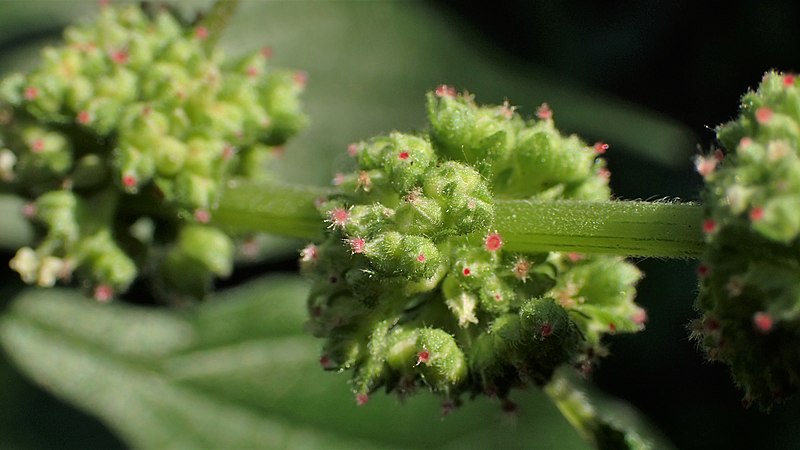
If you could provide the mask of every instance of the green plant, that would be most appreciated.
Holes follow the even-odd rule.
[[[303,250],[304,269],[316,280],[309,299],[313,332],[328,337],[327,351],[320,362],[327,368],[354,367],[356,400],[363,403],[366,394],[383,385],[406,394],[410,388],[425,386],[443,395],[448,409],[464,393],[494,393],[506,400],[509,388],[527,380],[544,385],[564,362],[586,368],[602,353],[601,334],[638,330],[644,322],[644,313],[630,302],[638,270],[615,257],[589,255],[594,252],[654,256],[697,256],[701,251],[701,208],[692,205],[607,202],[608,192],[598,149],[555,132],[546,109],[540,110],[540,120],[525,124],[509,105],[479,108],[471,99],[443,89],[429,96],[430,130],[427,135],[393,134],[354,146],[358,168],[352,175],[343,175],[334,191],[239,179],[222,189],[219,205],[174,202],[175,214],[205,218],[205,211],[213,225],[237,232],[266,231],[307,238],[326,238],[324,243]],[[225,274],[214,267],[230,267],[229,243],[200,255],[189,254],[214,240],[203,234],[179,242],[180,260],[203,264],[202,289],[195,283],[175,290],[201,298],[209,287],[208,273]],[[580,429],[598,444],[617,443],[620,434],[593,415],[574,414],[586,406],[558,385],[565,382],[560,377],[547,391]],[[766,306],[753,296],[755,306],[722,330],[740,329],[749,341],[773,329],[765,323]],[[755,228],[757,232],[784,240],[791,225],[790,205],[772,206],[773,215]],[[75,205],[56,201],[50,210],[49,196],[40,202],[50,239],[60,230],[62,212],[71,215]],[[713,209],[703,227],[712,246],[724,224],[741,220],[745,211],[764,207],[756,203],[726,219]],[[25,250],[13,263],[33,282],[50,285],[43,261],[27,272]],[[762,401],[773,396],[776,386],[761,384],[754,393],[744,381],[748,396]],[[96,278],[93,288],[111,280],[116,292],[127,287],[133,274],[118,281],[112,276]],[[711,319],[703,320],[702,339],[715,344]],[[178,264],[174,270],[173,284],[181,282],[189,266]],[[545,162],[548,171],[536,171],[529,161]],[[792,317],[770,311],[768,318],[790,321]],[[698,161],[703,172],[716,161],[706,158]],[[79,226],[79,236],[93,235],[93,227]],[[731,276],[742,276],[741,266],[723,279],[728,287]],[[317,207],[331,230],[323,232]],[[222,265],[208,263],[221,254],[225,256]],[[9,97],[25,91],[11,85]],[[94,266],[87,271],[90,280],[99,273]],[[195,229],[179,221],[168,226]],[[759,144],[767,149],[772,136]],[[331,275],[337,276],[337,286],[331,286]],[[638,438],[628,433],[629,444]],[[111,228],[108,218],[101,227]]]

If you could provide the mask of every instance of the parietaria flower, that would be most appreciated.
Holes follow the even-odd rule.
[[[565,199],[604,200],[610,197],[602,154],[609,148],[604,142],[588,145],[575,136],[564,136],[556,130],[549,107],[542,105],[533,121],[524,121],[509,102],[499,106],[479,106],[470,95],[457,93],[454,87],[443,85],[427,95],[429,124],[424,133],[393,133],[349,145],[347,151],[357,164],[353,172],[337,175],[334,192],[316,205],[326,226],[326,238],[301,252],[301,267],[313,284],[309,304],[311,333],[324,339],[324,369],[351,372],[356,404],[362,404],[381,387],[404,398],[425,388],[441,397],[447,413],[461,403],[461,396],[491,393],[508,406],[511,388],[526,384],[544,385],[559,366],[570,365],[588,370],[598,356],[603,335],[640,331],[647,314],[632,301],[640,271],[620,258],[572,253],[517,254],[506,250],[505,238],[493,228],[495,197],[527,199],[546,191]]]

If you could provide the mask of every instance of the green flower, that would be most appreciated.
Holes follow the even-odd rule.
[[[310,331],[325,340],[321,363],[326,370],[353,370],[353,389],[359,404],[380,387],[404,396],[421,387],[441,395],[445,405],[457,405],[462,395],[488,394],[506,399],[511,388],[530,383],[545,385],[559,366],[569,364],[587,370],[597,357],[605,353],[601,340],[608,333],[641,331],[646,313],[632,302],[640,273],[634,266],[617,257],[555,253],[521,254],[504,250],[503,236],[494,231],[494,199],[562,199],[605,200],[609,197],[605,164],[595,147],[556,131],[551,117],[526,122],[508,105],[479,107],[469,95],[457,95],[452,88],[442,87],[428,95],[429,128],[421,134],[393,133],[353,145],[348,149],[357,166],[353,172],[335,177],[336,191],[318,206],[328,226],[326,241],[311,245],[302,251],[301,266],[314,284],[309,300]]]
[[[270,66],[267,51],[257,51],[232,60],[207,42],[209,33],[202,24],[186,25],[164,7],[148,15],[136,6],[118,8],[104,7],[94,22],[66,29],[63,44],[43,50],[41,64],[29,73],[11,75],[0,83],[0,108],[4,122],[0,156],[0,174],[5,181],[13,181],[20,193],[34,200],[36,212],[31,218],[42,225],[38,248],[23,248],[11,264],[27,281],[50,286],[54,277],[68,280],[74,270],[85,276],[91,289],[102,287],[103,292],[123,292],[144,268],[151,270],[169,295],[200,297],[208,290],[212,277],[228,275],[233,256],[231,237],[206,225],[230,177],[265,178],[265,159],[307,123],[297,100],[304,87],[304,75]],[[184,267],[192,260],[194,282],[176,280],[177,267]],[[145,239],[130,230],[144,220],[152,230]],[[53,260],[68,261],[55,272]],[[187,241],[194,241],[200,248],[187,249]],[[201,228],[209,239],[197,238]]]

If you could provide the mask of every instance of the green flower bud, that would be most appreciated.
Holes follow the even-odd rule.
[[[61,271],[67,276],[74,267],[95,291],[95,297],[104,301],[124,291],[141,268],[163,267],[166,274],[154,274],[163,285],[162,294],[181,297],[205,295],[215,276],[226,276],[231,271],[232,240],[218,231],[197,231],[191,224],[208,222],[220,196],[220,189],[234,176],[256,179],[266,177],[263,155],[272,146],[282,145],[307,123],[298,99],[304,88],[290,72],[269,67],[260,52],[229,62],[221,51],[199,37],[195,25],[186,25],[166,7],[145,14],[140,7],[104,7],[94,21],[65,30],[64,44],[43,50],[41,63],[26,74],[14,74],[0,82],[0,106],[10,123],[0,148],[0,179],[13,182],[23,196],[38,199],[36,219],[44,223],[34,260],[24,251],[15,263],[26,282],[51,285]],[[149,235],[159,239],[138,239],[126,228],[143,216],[158,216]],[[74,205],[60,209],[50,204],[70,197]],[[180,281],[181,266],[195,274]],[[186,250],[184,240],[192,241],[195,247]],[[63,259],[62,271],[55,270]]]
[[[800,131],[800,93],[795,75],[767,72],[756,90],[743,95],[740,117],[717,128],[718,139],[727,153],[697,157],[697,169],[707,182],[704,194],[707,217],[703,224],[708,246],[699,270],[700,290],[696,306],[703,316],[692,325],[692,336],[712,360],[719,360],[729,365],[736,383],[743,389],[746,403],[756,402],[765,408],[797,391],[800,386],[800,355],[796,350],[800,342],[800,329],[797,325],[800,276],[796,268],[800,262],[797,250],[800,231],[800,155],[797,145]]]
[[[602,335],[642,330],[646,315],[633,302],[634,286],[640,276],[636,268],[618,258],[554,253],[516,254],[505,252],[503,236],[492,230],[495,198],[572,198],[600,200],[609,198],[607,175],[598,151],[575,138],[559,135],[549,118],[526,124],[508,104],[486,108],[444,86],[428,96],[429,131],[419,134],[394,133],[351,145],[347,150],[357,166],[352,173],[337,175],[334,181],[337,190],[317,207],[328,226],[326,241],[308,246],[301,255],[302,271],[314,281],[309,301],[311,331],[327,340],[321,362],[325,369],[352,367],[357,404],[363,404],[380,386],[404,396],[423,385],[455,405],[462,394],[508,396],[511,388],[531,382],[545,385],[560,365],[589,365],[602,354]]]

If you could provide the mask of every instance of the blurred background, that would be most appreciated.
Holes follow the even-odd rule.
[[[692,155],[714,149],[714,127],[736,116],[739,96],[756,85],[766,69],[800,70],[800,4],[788,1],[669,2],[649,1],[547,1],[463,2],[452,0],[417,2],[385,1],[245,1],[222,41],[232,54],[270,44],[276,65],[304,69],[310,74],[306,102],[313,125],[288,147],[279,171],[289,181],[325,185],[336,171],[347,169],[346,146],[351,142],[396,129],[412,130],[424,124],[424,92],[443,82],[475,93],[479,102],[498,103],[507,99],[529,117],[542,102],[550,103],[561,131],[578,133],[588,142],[602,140],[611,146],[607,156],[614,194],[621,199],[697,199],[701,182],[693,170]],[[800,418],[800,404],[796,398],[768,413],[743,408],[725,367],[705,362],[687,338],[686,325],[693,317],[696,261],[636,260],[646,276],[640,284],[638,300],[650,313],[647,331],[634,336],[617,336],[609,342],[611,354],[596,370],[592,379],[601,391],[628,402],[677,448],[762,449],[797,448],[800,441],[792,425]],[[0,447],[23,448],[121,447],[125,445],[101,422],[36,386],[0,353]],[[0,1],[0,75],[35,64],[39,47],[58,38],[64,25],[96,13],[96,1]],[[219,286],[231,287],[269,272],[290,273],[296,270],[294,252],[245,268]],[[16,276],[3,266],[0,312],[21,288]],[[210,1],[179,2],[187,17]],[[495,444],[531,448],[523,441],[499,440]],[[435,433],[438,421],[425,431]],[[337,385],[346,390],[342,376]],[[14,254],[5,250],[4,261]],[[399,447],[416,441],[399,441]]]

